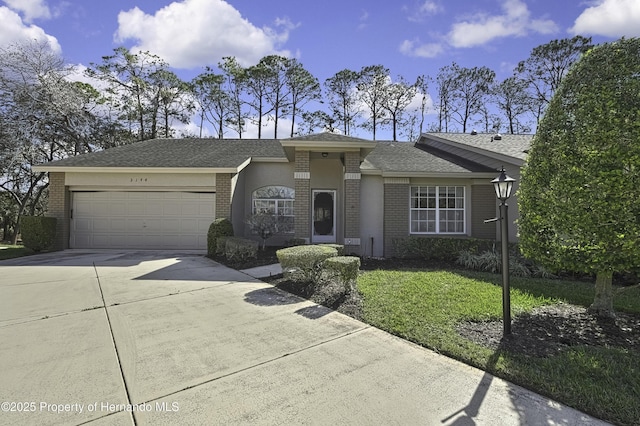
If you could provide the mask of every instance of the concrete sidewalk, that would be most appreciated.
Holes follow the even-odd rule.
[[[0,424],[31,425],[58,424],[127,425],[200,424],[270,424],[533,425],[597,425],[605,423],[478,370],[429,351],[343,315],[281,291],[243,273],[226,268],[197,253],[85,251],[68,251],[0,262],[0,401],[6,401],[0,413]]]

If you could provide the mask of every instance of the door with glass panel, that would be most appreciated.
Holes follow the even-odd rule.
[[[336,190],[312,190],[313,201],[312,234],[312,242],[317,243],[336,243]]]

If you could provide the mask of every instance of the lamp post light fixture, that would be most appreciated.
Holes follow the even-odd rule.
[[[511,334],[511,319],[510,296],[509,267],[509,248],[508,244],[509,240],[508,231],[508,208],[506,201],[511,195],[512,190],[515,179],[508,176],[505,172],[504,167],[502,167],[500,175],[491,181],[493,183],[497,198],[501,201],[500,208],[500,216],[498,220],[501,222],[501,240],[502,262],[502,278],[503,328],[503,334],[507,335]]]

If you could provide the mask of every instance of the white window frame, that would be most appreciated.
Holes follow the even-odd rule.
[[[263,213],[270,213],[277,217],[286,217],[291,218],[291,228],[282,232],[285,234],[292,234],[295,232],[294,223],[294,213],[295,191],[294,189],[280,185],[269,185],[257,189],[252,192],[252,214]],[[283,194],[283,197],[274,197],[273,195],[268,197],[255,197],[261,191],[271,192],[275,194]],[[269,204],[273,206],[273,208],[259,210],[257,206],[260,202]],[[294,198],[283,198],[288,194],[292,194]],[[286,214],[287,210],[291,214]],[[271,191],[268,189],[274,189]]]
[[[467,228],[467,210],[466,187],[462,185],[411,185],[409,197],[409,233],[413,235],[435,235],[439,234],[454,235],[465,235]],[[462,227],[462,231],[442,231],[440,228],[441,216],[448,212],[456,212],[461,215]],[[432,220],[428,219],[415,219],[414,211],[415,212],[434,212],[433,216],[435,222],[434,231],[414,231],[414,222],[427,222]],[[418,201],[418,207],[414,207],[414,199],[420,200],[428,197],[413,196],[416,189],[419,194],[428,194],[430,188],[435,189],[435,207],[420,207]],[[453,198],[454,207],[447,207],[440,206],[440,195],[442,190],[447,191],[453,187],[456,194]],[[457,189],[462,189],[462,195],[458,196]],[[443,197],[450,201],[450,197]],[[460,221],[453,219],[454,223]],[[429,216],[427,213],[422,216]],[[462,203],[462,207],[457,206]]]

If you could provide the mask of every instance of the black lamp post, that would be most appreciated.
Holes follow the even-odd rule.
[[[503,306],[503,325],[504,335],[511,334],[511,320],[510,297],[509,267],[508,226],[508,207],[505,201],[510,197],[515,180],[507,175],[503,167],[499,176],[491,181],[493,183],[497,198],[501,201],[500,208],[500,215],[499,219],[501,223],[502,271],[502,276],[503,286],[502,290]]]

